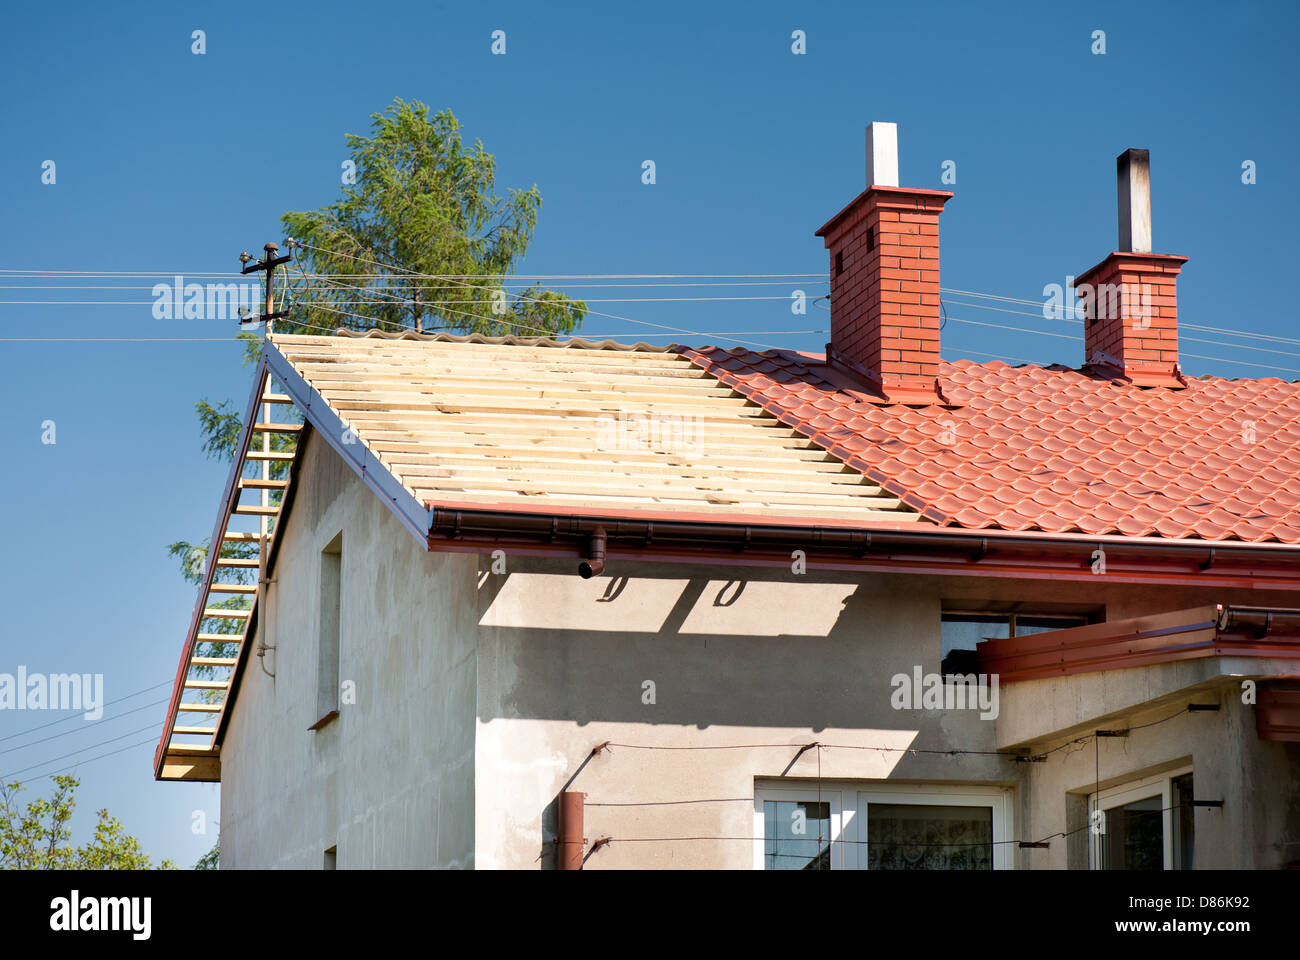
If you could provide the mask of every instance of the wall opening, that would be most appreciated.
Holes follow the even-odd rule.
[[[317,708],[317,717],[323,719],[339,710],[340,674],[341,588],[342,554],[342,534],[341,532],[321,552],[320,567]]]

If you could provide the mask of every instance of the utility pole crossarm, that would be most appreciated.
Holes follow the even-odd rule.
[[[277,256],[279,246],[273,242],[269,242],[264,245],[264,259],[250,263],[251,258],[245,252],[240,258],[245,265],[240,273],[244,275],[255,272],[262,272],[266,273],[264,311],[261,317],[265,324],[264,333],[271,334],[274,319],[288,318],[288,311],[276,312],[274,308],[274,285],[275,267],[292,261],[291,255]]]

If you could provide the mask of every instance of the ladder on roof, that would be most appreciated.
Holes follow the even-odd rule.
[[[219,780],[217,735],[222,728],[236,671],[248,665],[250,631],[266,580],[269,552],[277,531],[279,516],[289,490],[290,474],[303,424],[293,422],[291,397],[273,392],[271,379],[263,367],[252,404],[237,449],[237,469],[233,469],[222,506],[219,541],[209,544],[185,655],[178,672],[160,756],[155,758],[159,779]]]

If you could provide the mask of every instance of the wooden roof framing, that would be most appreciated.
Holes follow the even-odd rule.
[[[350,337],[272,336],[274,346],[364,446],[413,498],[425,505],[590,508],[654,513],[659,516],[704,512],[720,520],[741,516],[791,520],[926,521],[871,481],[677,353],[649,347],[619,349],[612,345],[548,346],[535,341],[495,342],[484,339],[372,335]]]
[[[240,670],[247,663],[249,642],[255,629],[258,605],[281,510],[287,505],[291,480],[272,478],[272,463],[294,460],[294,452],[273,449],[272,436],[296,437],[305,427],[273,414],[293,402],[287,395],[271,392],[272,381],[265,360],[259,366],[218,517],[209,545],[197,598],[169,706],[166,725],[155,755],[155,777],[161,779],[220,781],[219,741]],[[255,476],[245,476],[253,464]],[[256,529],[239,529],[252,522]]]

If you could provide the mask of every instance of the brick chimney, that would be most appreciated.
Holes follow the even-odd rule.
[[[827,345],[828,362],[856,373],[882,403],[924,404],[942,402],[938,381],[940,357],[939,215],[952,192],[898,187],[897,127],[894,123],[874,122],[866,128],[867,189],[817,231],[830,255],[831,291],[831,343]]]
[[[1178,365],[1176,280],[1187,257],[1152,253],[1149,150],[1131,148],[1117,158],[1118,228],[1118,250],[1076,279],[1074,287],[1083,305],[1085,332],[1085,364],[1104,375],[1126,379],[1140,386],[1185,387]]]

